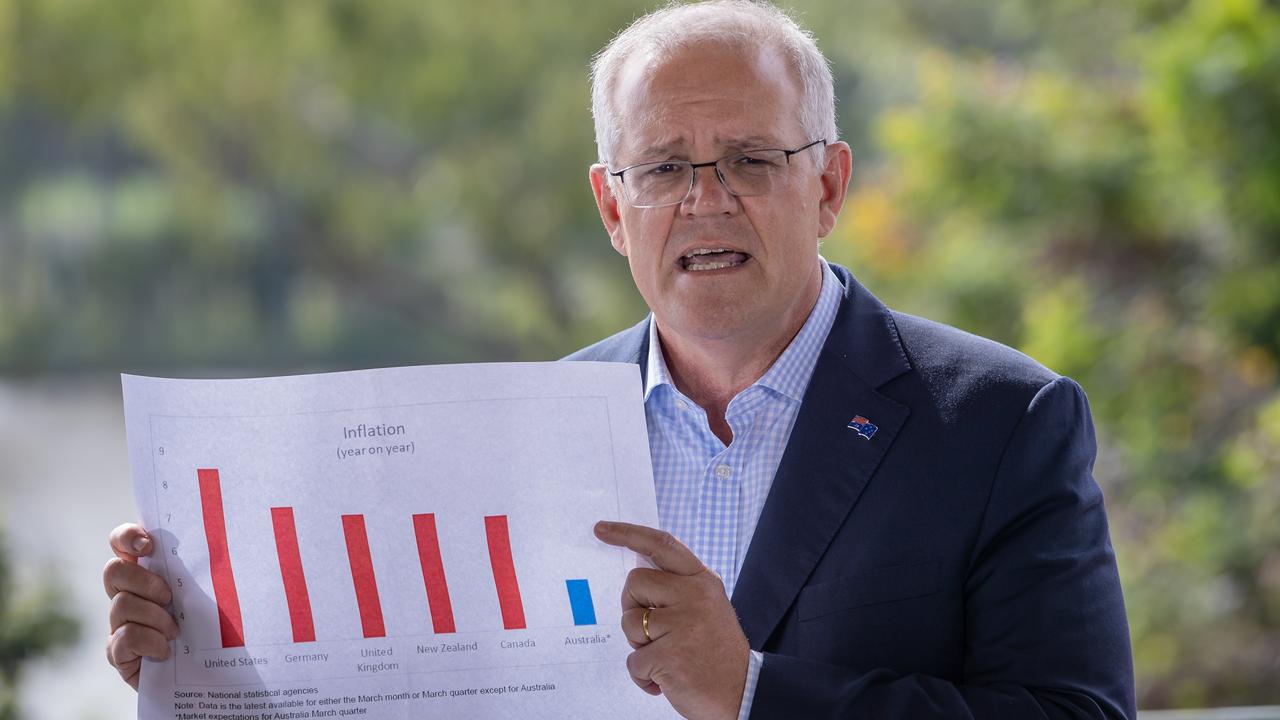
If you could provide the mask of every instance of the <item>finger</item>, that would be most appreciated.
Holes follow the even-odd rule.
[[[129,661],[121,662],[117,664],[113,657],[113,644],[115,640],[114,636],[109,636],[106,645],[106,651],[108,663],[115,667],[124,681],[132,687],[135,691],[138,689],[141,663],[141,659],[139,658]]]
[[[163,578],[133,562],[118,557],[108,560],[104,568],[103,575],[104,588],[108,596],[114,598],[119,592],[128,592],[162,606],[170,603],[172,599],[171,589]]]
[[[636,649],[657,640],[669,632],[669,628],[664,626],[660,616],[662,608],[633,608],[623,612],[621,623],[624,634],[632,648]],[[649,610],[648,638],[645,634],[644,621],[644,614]]]
[[[134,523],[126,523],[118,526],[109,533],[109,545],[116,556],[128,561],[134,561],[138,557],[150,555],[154,547],[154,542],[141,526]]]
[[[660,686],[652,677],[654,666],[654,654],[651,646],[646,646],[632,652],[627,658],[626,662],[627,668],[633,682],[644,691],[652,695],[659,695],[662,691]]]
[[[647,568],[633,568],[628,574],[623,586],[622,607],[624,611],[633,608],[664,607],[679,604],[683,597],[689,580],[684,576]]]
[[[137,661],[144,657],[160,661],[167,659],[170,654],[169,641],[159,632],[151,628],[135,624],[127,624],[114,631],[108,645],[108,661],[118,669]]]
[[[657,529],[635,524],[620,522],[601,521],[595,524],[594,530],[597,537],[605,543],[630,549],[651,559],[658,569],[682,575],[694,575],[703,571],[706,567],[692,552],[671,534]]]
[[[109,615],[110,632],[114,633],[121,626],[132,623],[151,628],[161,633],[169,641],[179,636],[179,627],[170,614],[160,605],[128,592],[120,592],[113,598]]]

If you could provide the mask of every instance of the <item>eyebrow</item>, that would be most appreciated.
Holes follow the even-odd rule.
[[[780,147],[779,140],[775,137],[763,135],[748,135],[729,138],[716,137],[715,142],[730,151],[739,151],[747,149],[755,149]],[[684,138],[678,138],[671,141],[647,147],[638,154],[640,158],[663,157],[674,155],[676,150],[681,148],[684,143]]]

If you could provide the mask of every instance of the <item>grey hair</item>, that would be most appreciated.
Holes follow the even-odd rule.
[[[833,80],[829,64],[809,32],[799,26],[793,18],[772,4],[750,0],[711,0],[692,4],[673,3],[638,19],[612,39],[593,59],[591,66],[592,108],[599,161],[607,165],[613,160],[621,135],[613,93],[620,71],[633,55],[642,51],[652,60],[660,61],[679,50],[701,42],[718,42],[741,48],[760,46],[778,48],[789,61],[801,84],[800,125],[811,139],[824,138],[830,143],[838,139]]]

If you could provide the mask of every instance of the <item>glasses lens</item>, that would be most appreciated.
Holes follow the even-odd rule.
[[[721,159],[717,166],[724,178],[728,189],[736,195],[743,196],[763,195],[771,192],[785,180],[789,165],[786,152],[781,150],[761,150],[740,153]]]
[[[632,204],[639,206],[659,206],[678,203],[683,200],[690,187],[692,170],[688,162],[666,161],[637,165],[626,171],[623,184],[629,194]]]
[[[682,202],[688,194],[692,185],[693,168],[689,162],[670,160],[636,165],[627,169],[623,178],[623,186],[631,204],[640,207],[661,207]],[[789,168],[788,153],[782,150],[755,150],[722,157],[715,165],[728,191],[737,196],[754,196],[768,194],[785,184]]]

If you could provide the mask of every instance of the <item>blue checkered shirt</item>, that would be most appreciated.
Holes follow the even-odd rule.
[[[712,433],[706,413],[674,386],[662,353],[655,322],[650,322],[645,394],[645,408],[656,490],[659,522],[722,578],[726,593],[731,597],[744,559],[816,363],[839,306],[842,286],[826,262],[822,260],[823,280],[819,296],[804,325],[775,362],[757,381],[737,394],[727,405],[726,419],[734,434],[728,447]],[[764,656],[752,650],[739,718],[747,718]]]

